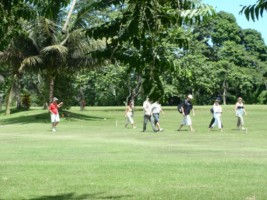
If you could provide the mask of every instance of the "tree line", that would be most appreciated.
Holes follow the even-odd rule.
[[[12,0],[0,2],[0,17],[4,20],[0,21],[0,83],[1,103],[5,101],[6,109],[6,114],[10,114],[10,108],[14,102],[18,108],[29,108],[30,105],[45,106],[55,96],[65,101],[65,108],[76,105],[122,105],[129,100],[135,100],[136,104],[140,104],[145,97],[149,96],[153,99],[158,99],[165,105],[177,105],[186,94],[193,93],[197,104],[209,104],[218,96],[222,98],[225,103],[233,103],[237,96],[243,96],[247,103],[266,103],[267,99],[267,48],[260,33],[251,29],[240,29],[233,15],[223,12],[215,13],[213,8],[198,1],[180,0],[172,0],[168,1],[154,0],[141,1],[113,0],[104,1],[86,0],[73,1],[65,0],[42,1],[38,0]]]

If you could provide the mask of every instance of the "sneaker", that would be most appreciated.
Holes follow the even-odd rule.
[[[163,130],[163,128],[162,128],[158,131],[162,132]]]
[[[52,132],[56,132],[56,129],[54,128],[52,128]]]

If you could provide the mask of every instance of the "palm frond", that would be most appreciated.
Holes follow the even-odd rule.
[[[66,56],[68,52],[68,48],[64,46],[60,45],[50,45],[52,46],[48,46],[44,48],[41,50],[41,54],[46,55],[53,55],[57,56],[64,57]]]
[[[22,72],[26,66],[32,67],[36,66],[40,64],[42,64],[42,62],[43,62],[41,57],[39,56],[32,56],[25,58],[22,62],[19,69],[19,73],[23,73]]]

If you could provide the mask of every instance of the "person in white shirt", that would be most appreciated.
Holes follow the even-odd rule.
[[[213,107],[213,112],[214,118],[215,120],[210,129],[214,128],[217,124],[219,130],[223,131],[222,130],[222,122],[221,118],[222,112],[222,108],[220,104],[219,105],[220,99],[216,99],[214,104]]]
[[[154,124],[156,128],[155,130],[158,131],[162,131],[164,130],[160,127],[159,118],[160,112],[164,113],[163,112],[163,111],[160,104],[159,104],[157,100],[155,103],[153,103],[151,107],[153,119],[154,120]]]
[[[125,113],[126,122],[125,127],[127,127],[129,123],[132,125],[132,128],[136,128],[135,123],[134,125],[133,112],[133,102],[132,104],[131,100],[126,108]]]
[[[244,121],[243,117],[245,113],[246,116],[245,105],[244,107],[243,99],[240,97],[239,97],[236,104],[235,105],[235,112],[238,120],[237,121],[237,128],[242,130],[246,130],[246,128],[244,126]]]
[[[153,131],[155,131],[155,129],[152,119],[152,110],[151,103],[148,97],[147,97],[143,104],[144,116],[143,128],[143,132],[147,131],[146,130],[146,128],[148,121],[151,123]]]

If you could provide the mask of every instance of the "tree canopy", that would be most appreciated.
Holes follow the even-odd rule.
[[[233,15],[225,12],[214,13],[213,8],[196,0],[172,0],[168,1],[162,0],[81,0],[76,2],[68,0],[60,1],[20,0],[0,2],[0,14],[3,19],[0,23],[0,89],[6,100],[7,112],[15,99],[18,108],[22,103],[21,98],[31,97],[33,105],[43,105],[55,96],[64,99],[66,107],[81,104],[85,101],[92,105],[122,105],[126,101],[134,99],[138,105],[148,95],[154,100],[160,100],[163,104],[174,105],[190,92],[194,95],[197,104],[209,104],[217,97],[222,97],[224,103],[233,103],[237,96],[243,96],[246,101],[250,103],[264,102],[266,95],[267,49],[260,33],[252,29],[243,29],[239,27]]]

